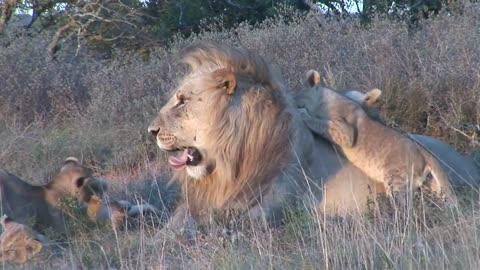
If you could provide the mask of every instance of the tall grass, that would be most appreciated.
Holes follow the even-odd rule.
[[[366,91],[377,86],[385,92],[379,108],[387,123],[407,131],[440,137],[464,153],[474,153],[479,144],[480,102],[480,41],[478,13],[480,8],[477,4],[466,4],[461,15],[443,13],[431,20],[423,21],[416,33],[409,32],[407,24],[378,17],[366,28],[357,19],[335,20],[312,14],[305,17],[291,12],[253,27],[243,25],[231,30],[223,29],[221,23],[198,35],[186,39],[178,38],[167,48],[158,48],[147,56],[117,52],[117,58],[108,61],[95,59],[86,55],[66,56],[55,63],[46,62],[47,39],[23,37],[1,42],[9,45],[0,49],[0,166],[35,183],[45,182],[58,168],[65,156],[76,156],[112,183],[111,192],[116,196],[132,200],[142,197],[160,207],[170,208],[176,197],[175,189],[164,189],[169,176],[163,156],[145,130],[158,111],[184,70],[175,62],[175,54],[185,45],[198,40],[217,40],[255,50],[270,62],[279,64],[292,91],[300,88],[305,71],[313,68],[319,70],[329,86],[337,88],[351,88]],[[470,206],[448,213],[438,212],[440,222],[427,222],[420,212],[408,211],[402,217],[390,218],[358,216],[332,220],[312,213],[293,213],[285,226],[275,229],[256,224],[226,232],[221,226],[212,225],[193,243],[180,242],[172,236],[148,227],[135,231],[109,233],[99,230],[79,234],[58,247],[53,246],[25,269],[52,268],[121,269],[205,268],[304,269],[443,269],[447,268],[476,269],[480,267],[480,252],[477,202],[472,202]]]
[[[235,226],[233,230],[226,230],[223,225],[215,224],[202,228],[194,241],[189,242],[178,239],[164,231],[148,227],[144,227],[135,231],[109,232],[98,230],[78,234],[66,243],[54,243],[36,259],[34,263],[24,265],[22,269],[50,269],[54,267],[65,269],[75,268],[84,269],[332,269],[476,269],[480,266],[478,224],[478,211],[471,209],[460,211],[447,212],[438,210],[433,212],[437,220],[434,224],[427,221],[432,215],[426,216],[413,207],[407,211],[387,217],[379,216],[375,218],[356,215],[335,219],[301,211],[296,211],[289,214],[285,225],[279,228],[273,228],[257,223],[253,223]],[[63,244],[59,248],[56,244]]]

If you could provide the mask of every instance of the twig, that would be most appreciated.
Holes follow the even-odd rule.
[[[3,3],[3,7],[0,20],[0,32],[1,34],[9,21],[13,13],[15,13],[15,11],[17,7],[17,0],[5,0]]]

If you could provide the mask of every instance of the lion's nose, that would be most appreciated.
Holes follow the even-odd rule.
[[[158,127],[154,127],[150,126],[149,128],[148,126],[148,132],[150,133],[156,138],[157,135],[159,131],[159,128]]]

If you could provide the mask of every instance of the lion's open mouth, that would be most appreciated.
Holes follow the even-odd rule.
[[[174,156],[173,155],[168,158],[168,162],[171,167],[175,170],[181,170],[185,168],[187,166],[196,166],[200,163],[201,159],[201,155],[199,151],[195,148],[191,147],[186,147],[181,153],[181,154]]]

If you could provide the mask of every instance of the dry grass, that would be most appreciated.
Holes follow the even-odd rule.
[[[85,233],[78,234],[66,243],[54,243],[62,246],[53,245],[32,263],[19,269],[50,269],[54,267],[64,269],[245,269],[478,269],[480,262],[479,257],[478,212],[471,210],[451,213],[433,209],[432,213],[438,220],[434,223],[428,222],[426,217],[419,212],[417,207],[412,207],[407,211],[386,217],[352,216],[335,219],[326,219],[315,214],[298,211],[289,213],[286,224],[280,228],[271,228],[258,224],[250,224],[236,227],[234,231],[226,231],[223,226],[215,224],[203,228],[194,242],[181,241],[157,229],[145,227],[140,230],[114,233],[99,229]]]
[[[160,152],[146,132],[147,125],[157,112],[182,71],[174,61],[175,53],[184,45],[196,40],[212,39],[243,46],[255,50],[271,62],[280,64],[290,87],[297,89],[305,71],[312,68],[320,70],[328,85],[338,88],[353,88],[365,91],[375,87],[385,90],[380,109],[388,124],[410,132],[432,135],[444,139],[462,152],[473,153],[479,145],[480,101],[480,34],[479,6],[467,4],[462,15],[441,14],[438,18],[423,22],[419,31],[409,34],[407,24],[378,18],[366,29],[355,19],[347,20],[319,19],[312,15],[305,17],[289,14],[289,25],[283,22],[286,17],[268,21],[253,29],[244,24],[233,30],[222,30],[221,25],[208,32],[186,39],[177,39],[169,49],[159,48],[151,53],[146,61],[144,55],[119,55],[116,60],[100,61],[82,54],[76,57],[66,55],[59,63],[47,63],[45,57],[46,39],[21,38],[11,41],[4,37],[1,44],[12,43],[0,51],[0,161],[2,167],[26,179],[43,182],[57,170],[62,160],[68,156],[77,156],[112,182],[112,193],[117,197],[133,199],[140,196],[155,205],[170,208],[176,193],[163,185],[169,177]],[[146,227],[139,230],[115,233],[98,230],[77,234],[59,247],[53,247],[25,269],[109,269],[213,268],[230,269],[248,268],[261,269],[293,268],[312,269],[452,269],[480,269],[479,215],[476,201],[451,213],[430,211],[428,220],[417,207],[388,217],[354,216],[338,220],[324,219],[312,213],[293,212],[286,225],[276,229],[254,224],[234,231],[235,241],[225,240],[223,227],[214,225],[204,229],[204,234],[194,243],[182,243],[158,230]]]

